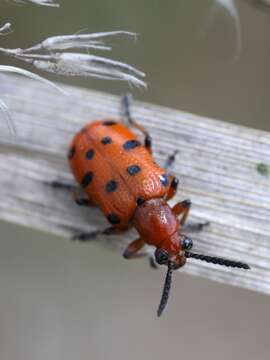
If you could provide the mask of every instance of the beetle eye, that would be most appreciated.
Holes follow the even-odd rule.
[[[183,250],[189,250],[193,247],[193,243],[192,239],[189,238],[185,236],[182,240],[181,243]]]
[[[157,249],[155,253],[155,256],[157,263],[161,265],[167,263],[168,259],[169,259],[169,255],[167,251],[163,249]]]

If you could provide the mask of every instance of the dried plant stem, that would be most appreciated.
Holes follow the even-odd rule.
[[[5,23],[1,28],[0,26],[0,35],[7,35],[11,33],[12,31],[11,27],[11,23],[7,22],[9,23]]]
[[[87,34],[67,35],[50,37],[35,46],[25,49],[18,48],[12,49],[0,48],[0,53],[21,60],[30,64],[39,69],[59,75],[70,76],[82,76],[86,77],[91,76],[105,79],[114,80],[126,81],[132,85],[140,87],[145,87],[146,83],[138,78],[146,75],[134,67],[119,61],[91,54],[77,52],[65,51],[75,49],[83,50],[92,48],[97,49],[109,50],[111,48],[104,45],[102,39],[110,36],[123,35],[135,36],[135,34],[125,31],[112,31],[114,32]]]
[[[235,58],[238,59],[240,55],[242,46],[242,42],[241,27],[239,15],[236,5],[234,0],[214,0],[217,4],[225,9],[231,17],[233,21],[235,29],[236,39],[236,45]]]
[[[8,1],[13,1],[14,3],[21,4],[30,4],[42,6],[53,7],[59,7],[60,5],[54,2],[56,1],[53,0],[10,0]]]
[[[83,50],[88,49],[110,50],[111,48],[103,43],[103,39],[111,36],[124,35],[135,37],[136,34],[125,31],[112,31],[99,33],[56,36],[50,37],[38,44],[26,49],[18,48],[14,49],[0,48],[0,54],[15,58],[28,63],[38,69],[58,75],[88,77],[94,77],[109,80],[125,81],[132,85],[139,87],[145,87],[146,83],[138,78],[146,76],[143,72],[130,65],[123,63],[119,61],[99,56],[77,52],[67,52],[63,51],[75,49]],[[31,72],[12,66],[0,65],[0,72],[14,72],[49,84],[62,91],[59,87],[55,85],[51,82]],[[0,107],[0,111],[4,112],[11,134],[15,135],[15,128],[12,122],[5,103],[1,99]],[[0,35],[7,34],[11,30],[11,23],[7,23],[0,28]]]

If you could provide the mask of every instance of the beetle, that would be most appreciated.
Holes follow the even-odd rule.
[[[241,262],[190,252],[193,244],[192,239],[182,233],[181,228],[185,225],[191,205],[191,200],[185,200],[177,203],[171,207],[168,203],[173,197],[177,191],[179,180],[170,171],[171,166],[175,159],[176,152],[168,158],[164,167],[159,166],[152,158],[152,141],[148,132],[132,118],[130,111],[130,97],[126,95],[123,99],[124,116],[127,125],[112,118],[91,122],[76,134],[71,143],[68,154],[69,164],[75,178],[88,197],[82,198],[75,196],[77,204],[87,206],[98,206],[106,217],[111,226],[103,231],[75,234],[74,239],[85,241],[93,238],[99,233],[110,235],[121,233],[133,227],[137,230],[139,237],[128,245],[123,254],[124,258],[128,259],[140,257],[147,254],[139,252],[145,244],[155,247],[155,262],[168,268],[162,295],[157,314],[161,315],[168,301],[173,271],[185,265],[187,258],[193,258],[215,264],[244,269],[250,269],[249,265]],[[131,129],[132,127],[140,131],[144,137],[143,143]],[[59,182],[54,182],[54,186],[59,186]],[[206,224],[202,224],[197,227],[201,228]]]

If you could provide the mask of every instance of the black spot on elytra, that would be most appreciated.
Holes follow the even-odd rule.
[[[142,205],[145,201],[145,199],[141,197],[138,197],[136,201],[136,202],[138,206]]]
[[[126,151],[127,150],[133,149],[141,145],[140,141],[136,140],[130,140],[126,141],[123,145],[123,147]]]
[[[116,190],[118,186],[117,182],[113,180],[110,180],[112,181],[107,182],[106,187],[106,191],[110,193],[111,192],[117,191]]]
[[[95,152],[94,149],[89,149],[86,153],[85,155],[86,159],[91,160],[94,156]]]
[[[169,183],[169,179],[167,174],[164,174],[160,176],[160,181],[162,185],[166,187],[166,185],[167,187]]]
[[[107,120],[109,121],[104,121],[103,124],[105,126],[112,126],[116,124],[116,122],[115,121]]]
[[[105,138],[104,136],[101,140],[101,143],[105,145],[113,143],[112,142],[112,141],[111,137],[107,136]]]
[[[68,159],[72,159],[74,155],[76,150],[75,146],[73,146],[69,149],[68,154]]]
[[[128,174],[132,176],[135,175],[140,172],[141,168],[137,165],[132,165],[128,167],[127,170]]]
[[[90,184],[94,176],[94,173],[90,171],[86,173],[83,178],[81,182],[82,187],[85,188]]]
[[[120,219],[116,214],[112,213],[111,213],[107,215],[107,218],[110,223],[116,225],[114,224],[118,224],[120,223]]]

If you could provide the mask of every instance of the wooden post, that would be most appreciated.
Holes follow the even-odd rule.
[[[211,225],[201,233],[193,235],[195,250],[213,255],[221,256],[246,262],[252,267],[252,271],[236,270],[207,264],[191,259],[181,271],[218,281],[270,294],[270,134],[154,105],[135,102],[132,109],[134,118],[149,130],[153,138],[155,159],[160,163],[177,148],[179,152],[174,170],[181,180],[180,189],[174,201],[187,198],[192,200],[191,220],[210,221]],[[107,225],[98,209],[81,209],[74,203],[71,195],[66,191],[53,189],[47,183],[53,180],[73,181],[67,164],[66,154],[69,143],[74,133],[87,122],[109,116],[119,116],[120,106],[119,97],[73,87],[62,86],[71,94],[66,97],[37,82],[18,77],[1,75],[0,87],[1,97],[9,107],[11,115],[15,123],[18,137],[13,140],[9,138],[5,122],[1,120],[0,159],[0,219],[53,233],[70,239],[75,231],[100,229]],[[137,235],[133,232],[114,239],[99,238],[100,243],[118,251],[120,256],[125,245]]]

